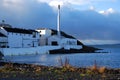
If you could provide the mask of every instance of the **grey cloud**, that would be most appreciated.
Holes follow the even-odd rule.
[[[83,39],[101,39],[120,40],[119,34],[120,30],[119,25],[120,27],[120,14],[118,13],[112,14],[108,16],[105,16],[98,13],[94,11],[88,10],[89,11],[84,11],[72,10],[69,8],[63,7],[61,10],[61,30],[65,32],[75,36],[76,38]],[[6,22],[7,23],[11,24],[15,27],[31,28],[34,29],[41,27],[51,28],[56,29],[56,22],[57,14],[48,4],[44,3],[38,3],[34,1],[30,0],[32,1],[27,2],[27,4],[22,7],[24,7],[23,14],[19,15],[21,14],[18,15],[18,12],[12,12],[8,10],[2,6],[0,4],[0,20],[4,19]]]

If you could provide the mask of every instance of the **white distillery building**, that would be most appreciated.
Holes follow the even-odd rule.
[[[40,28],[35,30],[38,31],[40,35],[40,45],[43,46],[60,46],[65,48],[66,49],[74,48],[78,48],[78,49],[82,47],[83,46],[78,44],[78,40],[74,38],[73,37],[66,34],[62,32],[61,31],[60,36],[56,33],[59,33],[55,30],[46,28]]]
[[[0,47],[5,48],[16,48],[31,47],[35,47],[39,46],[39,36],[38,32],[34,30],[30,30],[18,28],[13,28],[11,25],[7,24],[0,24],[0,38],[1,36],[0,41]]]

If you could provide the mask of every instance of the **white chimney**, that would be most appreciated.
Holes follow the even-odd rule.
[[[58,31],[57,35],[60,37],[61,36],[60,29],[60,5],[58,5],[58,9],[57,22],[57,33]]]

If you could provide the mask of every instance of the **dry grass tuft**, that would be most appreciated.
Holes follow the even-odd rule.
[[[70,67],[71,66],[69,62],[71,61],[66,57],[64,62],[61,57],[60,57],[58,61],[60,64],[60,66],[65,67]]]
[[[98,70],[100,74],[101,72],[101,74],[105,73],[106,67],[100,67]]]
[[[92,72],[93,71],[95,73],[101,73],[101,74],[105,73],[106,67],[102,66],[103,67],[98,67],[96,60],[95,59],[94,65],[90,68]]]
[[[94,64],[91,68],[91,70],[96,72],[97,70],[98,72],[98,67],[96,61],[95,59]]]
[[[66,57],[64,61],[63,61],[61,57],[59,58],[59,62],[61,66],[63,69],[63,71],[76,71],[76,68],[71,65],[70,64],[70,60]]]

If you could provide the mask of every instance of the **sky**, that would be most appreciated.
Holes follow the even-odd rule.
[[[14,27],[29,29],[44,28],[49,28],[56,29],[57,21],[57,5],[60,4],[61,6],[61,19],[60,26],[61,30],[71,35],[72,35],[86,43],[96,43],[94,44],[101,43],[120,43],[120,39],[119,35],[120,29],[120,0],[0,0],[0,21],[5,20],[5,23],[10,24]]]

